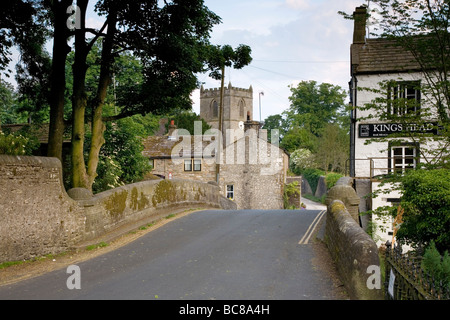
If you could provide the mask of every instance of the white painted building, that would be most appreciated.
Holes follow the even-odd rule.
[[[379,38],[369,39],[366,35],[366,7],[358,7],[354,13],[355,22],[353,41],[351,48],[351,61],[350,102],[353,107],[351,114],[351,146],[349,166],[350,176],[355,178],[355,188],[360,198],[379,189],[381,177],[395,170],[404,170],[411,167],[415,167],[421,160],[421,151],[431,146],[425,146],[414,142],[406,136],[400,138],[390,138],[390,134],[397,133],[402,133],[408,130],[418,132],[433,132],[435,126],[416,126],[412,124],[391,123],[381,120],[376,117],[360,120],[376,113],[371,110],[361,110],[360,108],[373,101],[382,93],[368,90],[362,88],[380,89],[380,82],[388,80],[395,80],[396,86],[390,89],[390,99],[403,98],[417,101],[418,107],[427,103],[424,99],[421,90],[421,84],[425,83],[424,75],[420,72],[421,68],[409,52],[397,46],[393,46],[389,40]],[[363,198],[360,208],[361,213],[381,206],[394,205],[399,201],[400,195],[396,191],[373,198]],[[392,241],[393,232],[392,221],[382,221],[378,216],[372,216],[372,220],[378,227],[384,226],[385,230],[376,229],[375,239],[378,245],[384,243],[388,240]],[[415,111],[411,109],[400,110],[396,108],[388,112],[399,114]],[[386,137],[383,141],[367,143],[370,138]]]

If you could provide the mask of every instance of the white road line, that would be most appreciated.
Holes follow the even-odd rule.
[[[326,212],[326,210],[322,210],[315,218],[314,220],[309,227],[305,234],[299,242],[299,244],[307,244],[315,229],[318,224],[323,216]]]

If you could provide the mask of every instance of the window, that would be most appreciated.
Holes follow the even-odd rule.
[[[201,171],[201,164],[202,164],[201,160],[193,160],[193,170],[196,171]]]
[[[234,186],[232,185],[227,185],[226,195],[227,199],[234,200]]]
[[[414,114],[420,111],[421,92],[420,91],[420,82],[398,82],[389,86],[388,93],[388,112],[391,114],[401,116],[407,114]]]
[[[192,171],[192,161],[190,160],[185,160],[184,163],[184,171]]]
[[[217,101],[214,100],[212,103],[212,116],[213,118],[217,118],[219,114],[218,105]]]
[[[155,163],[154,159],[149,159],[149,164],[151,167],[151,169],[152,171],[155,167]]]
[[[184,160],[184,171],[201,171],[201,165],[202,163],[200,159],[196,160],[188,159],[190,160]]]
[[[404,172],[407,168],[415,168],[417,164],[417,159],[418,151],[416,146],[412,145],[408,145],[404,146],[395,146],[391,147],[390,166],[394,171],[400,173]]]
[[[239,103],[239,116],[240,118],[244,118],[244,114],[245,104],[243,100],[240,100]]]

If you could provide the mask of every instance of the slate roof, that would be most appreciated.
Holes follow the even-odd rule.
[[[352,58],[353,72],[357,74],[392,73],[416,71],[420,70],[420,65],[415,60],[411,52],[397,45],[391,40],[378,38],[374,39],[367,39],[365,44],[352,44]]]
[[[183,136],[179,136],[178,139],[171,139],[167,136],[149,136],[143,140],[144,148],[142,154],[148,158],[157,159],[164,159],[171,158],[173,148],[179,144],[183,142]],[[202,150],[196,150],[197,145],[195,143],[194,136],[191,136],[191,155],[202,155],[202,153],[208,145],[213,143],[207,139],[202,141]],[[180,157],[184,151],[181,150],[180,149]],[[203,157],[208,157],[209,155],[203,155]],[[214,156],[214,154],[210,155]]]

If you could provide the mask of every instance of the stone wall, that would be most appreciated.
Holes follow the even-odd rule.
[[[160,180],[146,181],[111,190],[95,195],[84,192],[69,192],[76,200],[69,197],[62,184],[61,164],[57,159],[40,157],[0,156],[0,262],[30,259],[48,254],[57,254],[88,240],[93,239],[125,225],[158,219],[174,208],[220,207],[221,202],[218,185],[186,180]]]
[[[50,158],[10,156],[0,155],[0,262],[21,260],[63,251],[84,238],[84,231],[85,215],[82,207],[78,206],[77,202],[68,197],[61,183],[62,179],[62,170],[61,163],[56,159]]]
[[[368,283],[374,271],[370,267],[380,268],[380,263],[378,253],[378,249],[375,243],[370,237],[359,225],[349,213],[343,202],[339,200],[334,200],[328,206],[325,233],[325,238],[328,248],[337,268],[339,274],[348,292],[351,299],[365,300],[382,299],[382,286],[378,289],[369,288]],[[380,283],[381,285],[381,278],[379,278]]]

